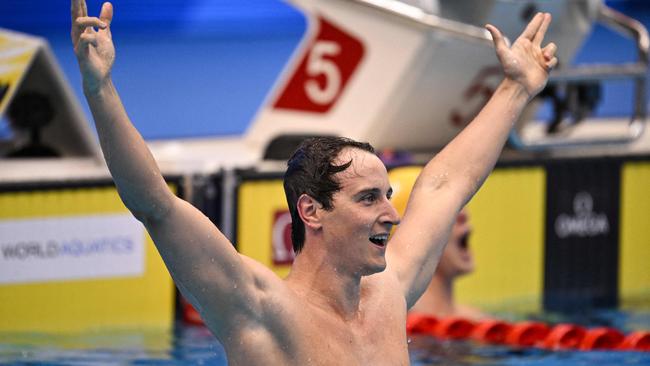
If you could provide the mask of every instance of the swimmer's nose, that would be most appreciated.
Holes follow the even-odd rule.
[[[458,224],[462,224],[467,222],[468,220],[469,222],[469,216],[468,212],[466,208],[463,208],[458,215],[456,220]]]
[[[400,217],[399,214],[393,205],[389,200],[387,203],[388,209],[387,207],[386,221],[387,225],[389,223],[394,226],[399,225],[400,221]]]

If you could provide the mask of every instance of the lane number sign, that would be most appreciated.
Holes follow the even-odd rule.
[[[318,113],[326,113],[335,105],[363,57],[364,53],[364,47],[361,41],[339,27],[319,16],[317,34],[307,47],[297,68],[277,100],[274,107],[278,109],[287,109]]]

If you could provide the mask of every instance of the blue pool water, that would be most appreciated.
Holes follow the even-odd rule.
[[[163,331],[134,331],[92,332],[71,336],[58,336],[38,334],[0,334],[0,365],[210,365],[227,365],[224,350],[205,327],[178,324],[173,332]],[[425,336],[411,337],[409,344],[412,366],[439,365],[525,365],[546,366],[591,365],[603,366],[626,365],[650,365],[650,352],[578,351],[567,351],[555,352],[537,349],[517,349],[501,346],[487,346],[469,342],[441,341]],[[612,326],[626,333],[633,330],[650,329],[650,311],[603,312],[573,317],[575,323],[591,326]]]

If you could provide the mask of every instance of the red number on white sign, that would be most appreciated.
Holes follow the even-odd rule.
[[[356,38],[346,31],[322,18],[318,18],[318,33],[306,50],[301,61],[276,101],[274,107],[280,109],[286,109],[320,113],[326,113],[334,106],[344,90],[352,75],[356,70],[364,54],[363,44]]]
[[[330,41],[317,41],[313,47],[309,55],[306,73],[312,78],[305,81],[305,91],[308,98],[316,104],[325,105],[330,103],[334,100],[341,88],[341,73],[337,65],[331,60],[325,57],[337,56],[341,51],[340,44]],[[324,75],[325,81],[322,86],[316,79],[320,75]]]

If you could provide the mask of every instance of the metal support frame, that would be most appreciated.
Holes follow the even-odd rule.
[[[646,103],[650,40],[646,28],[639,22],[603,4],[599,9],[598,22],[635,40],[638,52],[638,60],[633,63],[589,65],[584,65],[563,69],[554,70],[549,78],[549,83],[564,83],[582,81],[596,81],[630,79],[635,80],[635,102],[634,111],[628,125],[626,135],[607,138],[599,137],[574,139],[566,137],[558,137],[548,136],[539,141],[525,141],[516,130],[511,131],[509,138],[510,145],[517,149],[526,150],[541,150],[559,147],[570,147],[590,145],[621,144],[631,143],[641,137],[645,130],[647,111]],[[493,44],[488,31],[475,26],[444,18],[428,13],[417,7],[394,0],[345,0],[350,2],[375,9],[384,13],[399,17],[407,21],[469,41]]]
[[[639,22],[602,4],[599,13],[598,22],[635,40],[639,59],[633,63],[614,64],[584,65],[553,71],[549,79],[549,83],[565,83],[583,81],[595,81],[633,79],[635,83],[634,111],[627,126],[627,130],[624,135],[613,137],[587,137],[577,138],[549,136],[536,141],[525,141],[516,130],[512,130],[509,136],[509,142],[514,148],[524,150],[542,150],[561,147],[592,146],[616,144],[626,144],[634,141],[641,137],[645,130],[647,115],[646,99],[650,41],[646,28]]]

